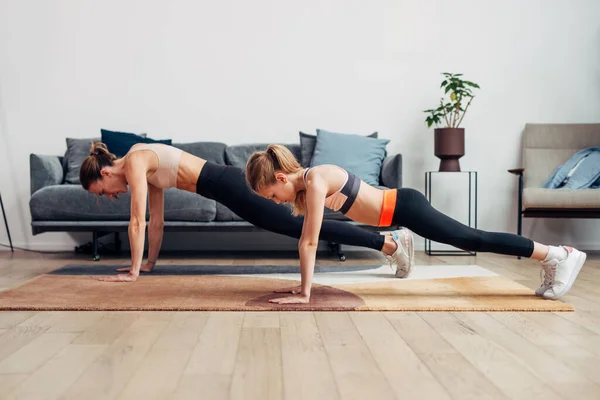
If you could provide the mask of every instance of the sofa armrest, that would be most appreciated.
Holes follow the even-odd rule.
[[[62,160],[63,157],[50,155],[40,155],[31,153],[30,156],[30,194],[33,195],[38,190],[44,187],[52,185],[62,184],[64,175]]]
[[[402,154],[396,154],[394,155],[385,157],[382,164],[381,171],[380,180],[380,184],[389,188],[402,188]]]

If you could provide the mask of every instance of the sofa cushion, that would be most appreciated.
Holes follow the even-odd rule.
[[[379,185],[382,162],[386,155],[386,146],[390,141],[386,139],[371,138],[358,135],[350,134],[335,133],[322,130],[318,130],[317,135],[317,141],[314,154],[311,163],[311,167],[326,164],[331,164],[339,166],[356,175],[366,183],[374,186]]]
[[[596,208],[600,208],[600,189],[555,189],[533,188],[525,188],[523,191],[523,200],[522,205],[524,210],[528,208],[571,208],[575,209]]]
[[[221,203],[217,202],[216,205],[216,214],[215,221],[223,222],[224,221],[242,221],[243,219],[233,212],[227,207]]]
[[[79,170],[83,161],[90,153],[92,142],[100,142],[100,137],[97,138],[88,138],[84,139],[70,138],[66,138],[67,149],[63,161],[65,173],[64,182],[70,184],[80,184],[79,175]]]
[[[309,134],[303,132],[299,132],[300,145],[301,151],[301,165],[304,167],[309,167],[314,153],[315,145],[316,147],[317,136]],[[374,132],[366,137],[374,138],[378,138],[378,132]]]
[[[30,194],[46,186],[57,185],[61,184],[63,180],[63,169],[60,157],[54,156],[34,154],[30,154]]]
[[[165,221],[180,221],[203,222],[214,221],[216,216],[216,201],[206,198],[197,194],[173,188],[165,189],[165,208],[164,215]]]
[[[270,144],[261,143],[263,144],[256,144],[240,145],[228,146],[225,151],[226,163],[233,166],[244,169],[246,168],[247,161],[254,152],[261,151],[265,151]],[[299,162],[301,158],[300,145],[296,144],[282,144],[289,149]]]
[[[152,143],[159,143],[169,145],[173,144],[171,139],[166,139],[158,140],[145,137],[131,133],[112,131],[101,129],[101,137],[102,141],[107,147],[109,151],[119,157],[125,156],[132,146],[139,143],[151,144]]]
[[[192,142],[190,143],[173,143],[172,145],[184,151],[209,161],[219,164],[225,164],[225,150],[227,145],[223,143],[213,142]]]
[[[119,196],[119,200],[112,200],[106,197],[92,194],[86,191],[80,185],[55,185],[42,188],[33,194],[30,199],[31,220],[42,221],[125,221],[130,219],[130,194],[126,193]],[[197,221],[202,222],[213,221],[216,215],[216,205],[214,201],[193,193],[171,188],[165,190],[165,221]],[[149,209],[145,215],[149,217]]]

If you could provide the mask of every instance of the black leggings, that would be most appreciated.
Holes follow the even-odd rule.
[[[438,242],[448,244],[464,250],[495,253],[525,257],[529,257],[533,254],[534,245],[532,240],[518,235],[506,233],[487,232],[469,227],[447,216],[433,208],[423,194],[413,189],[404,188],[397,190],[397,199],[392,223],[406,227],[422,237]]]
[[[248,186],[245,179],[244,171],[236,167],[208,162],[204,165],[197,182],[197,193],[203,196],[214,200],[224,205],[240,217],[254,225],[263,229],[295,238],[301,237],[304,218],[300,216],[293,216],[290,209],[283,205],[279,205],[254,193]],[[385,240],[383,235],[356,226],[347,222],[330,220],[324,220],[321,229],[319,239],[342,244],[365,247],[377,250],[382,250]]]

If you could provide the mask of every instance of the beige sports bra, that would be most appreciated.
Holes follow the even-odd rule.
[[[157,156],[159,160],[159,165],[156,171],[147,178],[148,182],[157,187],[165,189],[165,188],[176,187],[177,183],[177,175],[180,161],[183,151],[175,147],[163,144],[144,144],[140,145],[137,145],[129,150],[128,155],[135,151],[144,150],[149,150],[154,152]]]

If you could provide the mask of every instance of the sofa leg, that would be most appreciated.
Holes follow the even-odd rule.
[[[336,255],[339,259],[339,260],[343,262],[346,260],[346,256],[345,255],[342,251],[341,248],[341,244],[336,243],[332,242],[329,242],[329,245],[331,249]]]
[[[119,236],[119,232],[115,232],[114,235],[115,240],[114,242],[115,246],[115,250],[117,253],[118,255],[121,251],[121,244],[122,244]]]
[[[92,244],[92,255],[93,261],[98,261],[100,260],[100,256],[98,252],[98,233],[94,231],[93,233]]]

